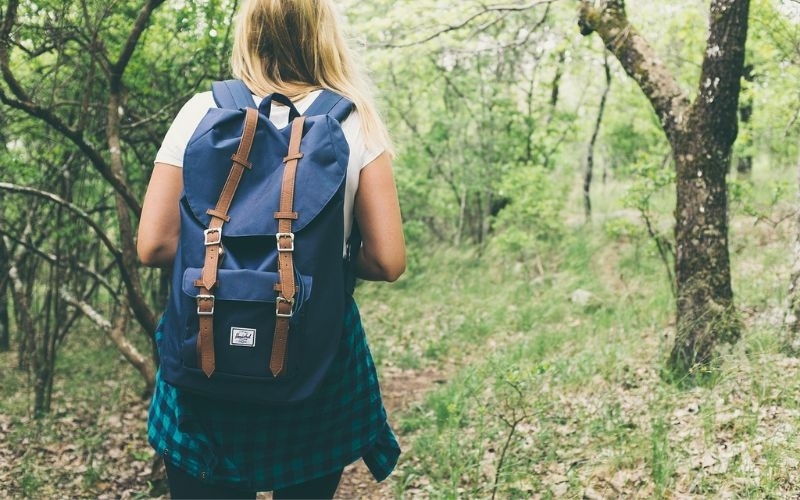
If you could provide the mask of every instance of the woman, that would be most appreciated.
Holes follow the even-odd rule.
[[[355,304],[351,302],[336,360],[322,388],[310,401],[280,409],[206,400],[171,387],[159,378],[150,411],[148,433],[151,444],[164,456],[172,498],[255,498],[256,491],[273,491],[274,498],[332,498],[345,466],[362,457],[378,481],[384,479],[395,466],[400,449],[387,422],[375,371]],[[368,86],[343,39],[332,0],[245,0],[237,18],[232,60],[233,74],[244,81],[254,94],[254,108],[266,94],[277,92],[288,96],[302,113],[324,87],[344,95],[354,102],[356,109],[341,125],[351,150],[346,185],[344,243],[356,219],[363,243],[356,260],[357,276],[366,280],[395,281],[405,270],[405,249],[398,201],[391,166],[391,148],[388,134],[376,111]],[[138,234],[138,254],[145,266],[170,267],[175,256],[180,228],[178,204],[181,193],[183,152],[192,133],[208,108],[216,106],[209,91],[192,96],[175,118],[156,157],[154,170],[145,196]],[[280,128],[288,122],[288,108],[274,103],[269,118]]]

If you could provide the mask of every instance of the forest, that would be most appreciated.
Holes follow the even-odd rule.
[[[408,269],[395,284],[360,282],[355,290],[392,425],[404,451],[388,480],[377,484],[359,462],[346,469],[337,498],[794,498],[800,493],[800,103],[800,0],[679,0],[668,2],[609,0],[340,0],[349,40],[368,69],[395,148],[394,167],[408,252]],[[175,114],[190,96],[229,76],[233,21],[239,0],[3,0],[0,4],[0,498],[167,498],[163,464],[147,442],[146,419],[159,363],[153,335],[169,294],[170,271],[144,267],[136,256],[136,230],[154,157]]]

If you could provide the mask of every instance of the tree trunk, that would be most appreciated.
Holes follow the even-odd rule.
[[[750,0],[716,0],[711,3],[709,36],[701,74],[700,91],[688,117],[686,132],[672,144],[677,169],[676,276],[678,284],[677,317],[677,338],[670,357],[670,365],[681,373],[689,370],[697,363],[704,365],[711,361],[716,340],[737,341],[740,331],[740,324],[734,310],[728,249],[727,192],[726,177],[730,169],[731,151],[738,132],[737,111],[743,73]]]
[[[735,341],[738,337],[738,325],[733,314],[733,294],[731,284],[728,245],[726,172],[730,164],[729,147],[725,148],[720,144],[708,144],[694,140],[691,132],[687,132],[686,139],[675,145],[673,151],[677,170],[676,183],[677,196],[675,233],[676,243],[677,318],[676,341],[670,356],[670,365],[682,374],[698,364],[707,365],[712,359],[716,340]],[[714,155],[721,151],[728,151],[727,157]]]
[[[10,288],[9,283],[10,279],[9,274],[9,269],[10,255],[4,239],[0,235],[0,352],[6,352],[10,350],[10,331],[9,302],[8,297]],[[2,195],[0,195],[0,200],[2,200]],[[0,206],[1,211],[3,206]]]
[[[590,221],[592,212],[591,197],[591,188],[594,172],[594,151],[596,143],[602,123],[606,103],[611,86],[611,72],[607,57],[604,58],[605,87],[602,94],[594,127],[589,144],[584,172],[583,192],[585,220]]]
[[[800,352],[800,210],[795,214],[795,237],[792,252],[793,263],[791,272],[788,296],[788,310],[785,319],[785,323],[789,333],[787,341],[788,346],[795,352]],[[800,158],[798,159],[798,174],[800,174]],[[800,205],[800,191],[798,191],[797,200]],[[800,175],[798,175],[798,180],[800,180]]]
[[[743,145],[740,137],[740,145],[743,150],[737,161],[736,168],[739,178],[744,179],[751,179],[753,163],[752,148],[752,134],[747,132],[744,136],[744,141]],[[739,118],[740,126],[745,130],[749,129],[754,105],[753,97],[750,92],[745,92],[741,99],[739,110]],[[748,85],[753,83],[755,79],[753,64],[747,64],[743,70],[743,79]]]
[[[587,0],[581,0],[579,25],[584,36],[596,32],[651,102],[671,146],[676,169],[676,278],[677,300],[676,340],[669,359],[670,366],[677,376],[689,375],[697,365],[703,366],[712,361],[717,341],[736,341],[740,328],[734,309],[728,249],[727,194],[726,176],[730,168],[731,149],[737,134],[737,115],[748,23],[749,0],[712,0],[710,8],[709,34],[702,66],[698,97],[691,104],[677,82],[646,41],[628,21],[623,0],[609,0],[601,4]]]

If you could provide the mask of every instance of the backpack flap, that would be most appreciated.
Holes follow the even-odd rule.
[[[277,129],[263,114],[259,120],[250,158],[253,168],[245,174],[229,212],[230,220],[224,226],[224,236],[247,236],[274,235],[277,231],[277,223],[272,215],[278,208],[275,201],[279,199],[281,181],[284,169],[283,158],[287,151],[291,127]],[[231,157],[236,151],[244,120],[244,112],[224,109],[210,109],[190,140],[185,153],[183,177],[185,201],[198,222],[207,227],[211,219],[206,211],[215,205],[229,173]],[[297,233],[308,225],[336,194],[345,182],[349,150],[342,131],[333,118],[323,115],[307,117],[302,143],[314,144],[299,161],[296,177],[296,185],[306,192],[312,192],[315,196],[299,197],[296,201],[295,209],[299,217],[292,225]],[[303,168],[306,163],[314,168]]]

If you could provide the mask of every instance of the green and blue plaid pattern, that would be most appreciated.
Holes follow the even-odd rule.
[[[174,388],[158,377],[148,419],[148,436],[150,443],[166,460],[190,474],[209,482],[227,484],[258,491],[268,491],[304,482],[332,473],[362,457],[377,481],[385,479],[395,467],[401,450],[388,423],[380,392],[376,371],[355,301],[351,301],[345,320],[345,329],[337,356],[323,384],[314,398],[291,406],[267,406],[206,399]],[[159,327],[156,338],[164,334]]]

